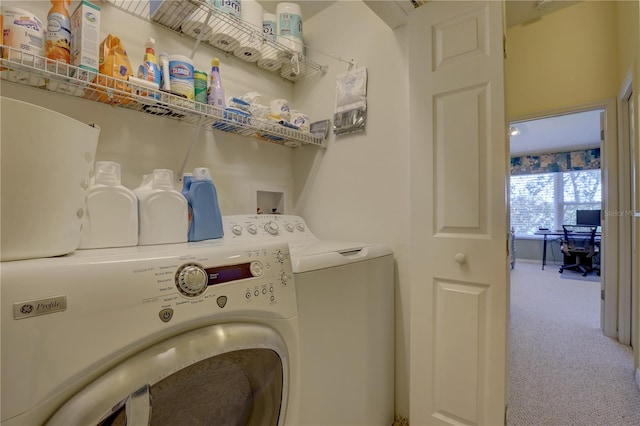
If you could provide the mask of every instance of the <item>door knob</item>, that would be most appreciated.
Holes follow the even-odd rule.
[[[466,261],[466,255],[463,253],[456,253],[454,256],[455,261],[461,264],[465,263]]]

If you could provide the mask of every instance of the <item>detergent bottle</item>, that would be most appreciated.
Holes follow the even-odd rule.
[[[152,175],[145,175],[140,186],[133,190],[139,201],[139,245],[148,245],[187,242],[188,229],[188,208],[186,199],[180,192],[174,189],[173,180],[173,171],[169,169],[155,169]]]
[[[193,179],[189,187],[188,197],[192,213],[192,217],[188,235],[188,241],[201,241],[201,240],[222,238],[224,234],[223,229],[221,212],[219,208],[216,189],[214,185],[208,168],[200,167],[193,170]]]
[[[137,199],[133,191],[121,185],[120,163],[108,161],[98,161],[96,165],[95,176],[92,180],[87,193],[87,214],[83,217],[81,242],[79,248],[84,249],[135,246],[138,244],[138,208]]]
[[[181,192],[187,201],[188,205],[188,217],[189,227],[191,226],[192,216],[192,212],[191,203],[189,199],[189,191],[191,183],[193,179],[193,173],[183,173],[183,186]]]
[[[71,36],[71,29],[70,16],[68,8],[72,0],[50,0],[53,6],[49,11],[47,18],[47,29],[45,37],[45,56],[49,59],[70,64]]]

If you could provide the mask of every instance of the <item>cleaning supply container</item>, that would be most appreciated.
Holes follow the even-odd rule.
[[[0,215],[1,237],[0,256],[2,261],[26,259],[63,255],[77,250],[81,237],[81,225],[85,212],[86,197],[100,131],[98,126],[91,126],[59,113],[28,103],[5,97],[0,97],[1,126],[0,131],[1,159],[0,176]]]
[[[120,163],[108,161],[96,162],[94,179],[92,178],[87,197],[87,211],[82,226],[82,236],[79,248],[84,249],[134,246],[138,245],[138,207],[136,195],[129,189],[121,185]]]
[[[155,169],[151,175],[145,175],[141,185],[133,191],[138,199],[139,228],[138,245],[149,245],[186,242],[188,233],[188,208],[187,201],[181,193],[173,188],[173,171],[168,169]]]
[[[211,177],[209,169],[204,167],[194,169],[191,183],[190,183],[187,195],[192,215],[188,236],[188,241],[197,241],[221,238],[224,236],[221,213],[219,207],[217,196],[217,192]]]

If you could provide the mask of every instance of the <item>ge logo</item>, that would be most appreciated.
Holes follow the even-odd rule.
[[[32,312],[33,310],[33,305],[32,305],[26,304],[28,305],[23,305],[20,309],[21,313],[26,314],[28,314]]]

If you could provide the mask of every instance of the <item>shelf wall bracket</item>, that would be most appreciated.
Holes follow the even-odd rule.
[[[177,182],[183,183],[183,175],[185,171],[186,166],[190,158],[193,148],[197,141],[203,126],[202,123],[205,120],[203,116],[199,121],[194,133],[190,144],[181,166],[178,174],[176,178]]]

